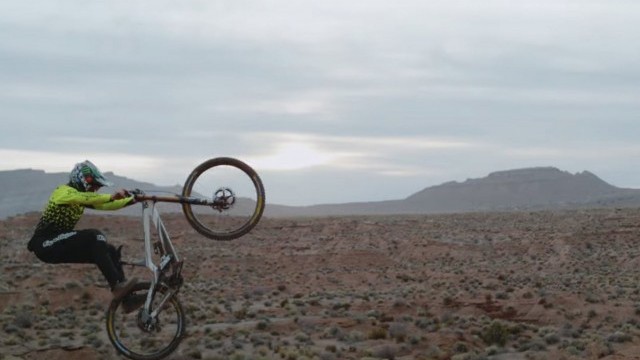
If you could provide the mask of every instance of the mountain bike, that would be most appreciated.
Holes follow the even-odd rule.
[[[120,354],[135,360],[152,360],[164,358],[175,350],[185,334],[185,314],[177,296],[184,281],[181,272],[185,262],[178,254],[161,219],[157,203],[172,203],[181,204],[183,213],[191,226],[199,233],[213,240],[233,240],[247,233],[257,225],[264,211],[265,195],[263,184],[257,173],[248,164],[236,159],[223,157],[208,160],[196,167],[189,175],[180,194],[162,195],[152,195],[137,189],[128,191],[142,207],[142,221],[144,237],[144,258],[137,261],[120,261],[126,265],[145,267],[151,272],[150,281],[140,282],[123,298],[111,302],[106,314],[106,326],[109,339]]]

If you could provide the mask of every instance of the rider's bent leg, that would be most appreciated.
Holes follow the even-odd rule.
[[[88,229],[59,234],[52,238],[40,241],[34,250],[34,252],[42,261],[50,263],[92,263],[96,264],[108,282],[112,289],[120,282],[124,281],[124,275],[120,264],[116,264],[115,259],[112,258],[115,248],[106,242],[106,237],[98,230],[92,229]],[[110,247],[114,249],[110,251]]]
[[[123,246],[121,245],[117,248],[111,244],[107,243],[108,250],[111,258],[113,262],[116,267],[118,273],[118,277],[122,279],[125,279],[124,271],[122,261],[121,263],[122,255],[122,248]]]

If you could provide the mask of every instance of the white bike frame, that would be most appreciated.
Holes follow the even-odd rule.
[[[155,201],[150,206],[148,200],[142,203],[143,209],[143,221],[145,253],[145,266],[153,273],[153,286],[159,281],[160,270],[164,270],[171,260],[179,262],[180,260],[161,219]],[[160,241],[155,244],[154,250],[163,254],[158,265],[153,262],[152,255],[152,245],[150,227],[152,220],[159,237]]]
[[[142,222],[144,234],[144,259],[133,262],[122,262],[125,264],[136,266],[142,266],[148,268],[152,274],[151,284],[149,289],[144,307],[146,313],[152,318],[156,316],[167,300],[177,293],[178,288],[171,288],[159,305],[155,307],[152,313],[148,313],[155,293],[156,287],[160,281],[160,276],[170,263],[174,265],[173,272],[181,272],[182,262],[175,249],[171,241],[167,231],[162,221],[154,199],[142,196],[136,198],[142,202]],[[159,240],[154,243],[152,240],[151,223],[155,227]],[[158,264],[154,263],[152,251],[162,255]]]

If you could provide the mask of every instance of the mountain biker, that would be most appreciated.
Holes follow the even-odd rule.
[[[135,201],[133,196],[129,196],[125,189],[121,189],[111,194],[100,194],[96,193],[101,187],[111,185],[94,164],[87,160],[75,165],[69,176],[69,183],[58,186],[52,193],[28,245],[28,249],[33,252],[41,261],[48,263],[92,263],[97,265],[109,284],[114,300],[122,299],[137,283],[137,279],[126,280],[120,260],[122,245],[117,249],[106,241],[106,237],[101,231],[94,229],[74,230],[75,226],[81,217],[85,208],[91,208],[99,210],[117,210],[131,204]]]

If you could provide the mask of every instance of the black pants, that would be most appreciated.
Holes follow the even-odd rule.
[[[96,264],[112,288],[117,283],[124,280],[124,274],[120,259],[119,251],[112,245],[106,242],[106,237],[99,230],[93,229],[88,229],[56,234],[46,237],[37,237],[31,240],[29,247],[40,260],[49,263],[91,263]]]

